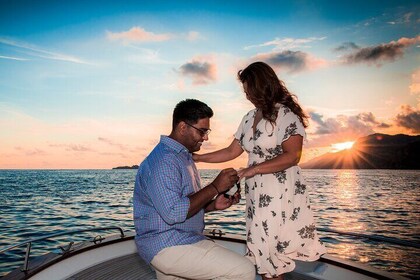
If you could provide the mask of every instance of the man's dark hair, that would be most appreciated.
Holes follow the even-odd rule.
[[[201,119],[206,118],[210,118],[213,116],[213,112],[211,108],[206,104],[198,100],[194,99],[187,99],[178,103],[174,109],[173,113],[173,117],[172,128],[174,130],[178,124],[182,121],[186,122],[190,124],[195,124]]]

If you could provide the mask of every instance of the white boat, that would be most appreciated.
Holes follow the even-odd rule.
[[[80,279],[119,279],[123,280],[134,279],[157,279],[154,270],[138,256],[133,233],[125,233],[120,227],[109,227],[105,228],[95,228],[54,234],[23,242],[6,248],[0,251],[2,253],[18,247],[26,246],[25,258],[21,267],[12,271],[0,280],[38,279],[42,280],[63,279],[75,280]],[[308,279],[331,280],[354,280],[375,279],[402,280],[407,278],[391,273],[379,270],[366,265],[340,259],[325,254],[318,261],[308,262],[296,261],[296,267],[293,272],[285,274],[285,280],[304,280]],[[120,233],[103,237],[98,235],[91,240],[78,243],[69,242],[66,246],[44,255],[37,257],[30,261],[30,253],[32,244],[39,241],[65,235],[66,237],[83,232],[101,232],[115,230]],[[216,242],[242,255],[245,253],[246,245],[245,236],[225,233],[221,230],[207,230],[205,234]],[[255,279],[262,279],[257,274]]]

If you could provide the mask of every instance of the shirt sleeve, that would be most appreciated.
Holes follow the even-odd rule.
[[[238,140],[242,148],[244,149],[244,145],[243,141],[245,133],[245,124],[247,124],[250,120],[250,116],[253,112],[253,110],[252,110],[246,114],[242,119],[241,123],[240,123],[238,128],[235,134],[234,133],[234,138]]]
[[[184,222],[186,220],[190,204],[190,201],[188,197],[183,195],[182,177],[180,167],[172,158],[164,158],[155,168],[148,178],[147,189],[153,204],[156,210],[161,217],[167,224],[171,225]]]
[[[297,135],[301,135],[305,141],[306,139],[306,135],[304,127],[302,123],[296,114],[292,112],[289,108],[285,107],[284,106],[284,110],[279,110],[279,114],[284,114],[279,118],[278,131],[278,143],[282,143],[287,140],[292,136]]]

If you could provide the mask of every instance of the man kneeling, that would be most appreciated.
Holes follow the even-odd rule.
[[[255,279],[255,269],[253,264],[246,258],[219,245],[203,236],[204,224],[204,213],[216,210],[223,210],[238,202],[241,194],[237,193],[232,197],[227,198],[222,194],[235,184],[239,178],[235,169],[230,168],[222,170],[212,183],[205,187],[201,187],[200,176],[192,158],[192,153],[199,151],[203,141],[207,141],[210,130],[210,119],[213,115],[212,109],[202,102],[194,99],[188,99],[178,103],[173,111],[172,130],[169,136],[162,136],[158,144],[141,164],[137,173],[133,198],[134,220],[136,231],[135,239],[139,254],[143,259],[155,268],[158,279],[240,279],[247,280]]]

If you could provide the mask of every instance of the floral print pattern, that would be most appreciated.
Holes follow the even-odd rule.
[[[259,274],[263,274],[270,278],[292,271],[295,266],[293,259],[308,261],[314,261],[327,251],[318,237],[309,202],[307,187],[297,165],[271,174],[259,174],[245,181],[247,234],[247,255],[256,266]],[[252,166],[279,156],[283,153],[282,143],[294,135],[299,135],[306,138],[304,128],[298,117],[288,108],[282,105],[277,104],[278,112],[274,128],[269,122],[262,120],[253,127],[256,109],[252,110],[245,115],[235,135],[244,151],[248,153],[249,157],[248,166]]]
[[[298,179],[295,183],[295,194],[304,194],[306,190],[306,185],[301,183]]]
[[[254,140],[257,140],[263,133],[258,129],[257,128],[254,134]]]

